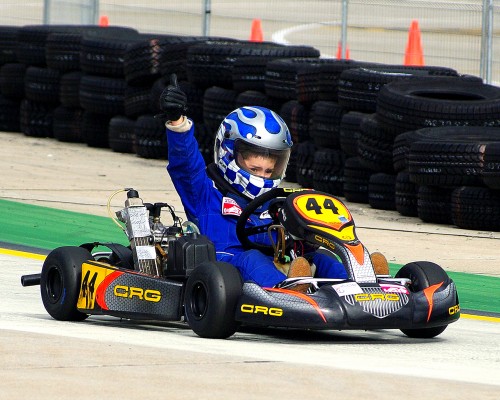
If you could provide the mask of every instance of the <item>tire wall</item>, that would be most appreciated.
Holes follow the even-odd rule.
[[[127,27],[68,26],[61,25],[10,27],[0,46],[17,51],[0,60],[0,130],[105,148],[115,152],[134,153],[139,157],[167,159],[167,148],[164,127],[154,115],[159,112],[158,98],[174,72],[188,99],[188,114],[194,121],[200,150],[206,162],[211,162],[214,134],[223,117],[235,108],[247,105],[261,105],[277,111],[289,126],[294,143],[285,179],[301,186],[329,192],[350,201],[420,219],[425,222],[452,224],[465,229],[500,231],[500,88],[484,84],[480,79],[446,67],[393,65],[321,57],[319,50],[309,46],[287,46],[269,42],[256,43],[228,38],[153,34],[144,34]]]

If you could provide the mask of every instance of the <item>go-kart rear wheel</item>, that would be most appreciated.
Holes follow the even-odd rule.
[[[89,316],[76,309],[81,280],[82,263],[93,258],[91,254],[88,250],[81,247],[74,247],[68,246],[54,249],[47,257],[44,262],[42,269],[40,283],[41,295],[44,306],[48,313],[56,320],[71,321],[82,321]]]
[[[242,282],[240,274],[235,267],[230,264],[221,262],[204,262],[194,269],[187,281],[185,297],[185,311],[188,324],[197,335],[207,338],[228,338],[236,332],[238,325],[235,319],[235,308],[242,291]]]
[[[397,278],[408,278],[411,280],[410,289],[413,292],[417,292],[436,284],[443,282],[446,284],[451,280],[442,267],[432,262],[421,261],[419,262],[412,262],[407,264],[400,269],[395,276]],[[426,339],[435,337],[442,333],[447,327],[447,325],[429,328],[411,329],[401,329],[402,332],[409,337],[414,338],[421,338]]]

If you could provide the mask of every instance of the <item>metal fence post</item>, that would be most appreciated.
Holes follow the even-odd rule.
[[[62,0],[44,0],[43,11],[43,24],[46,25],[57,23],[62,19],[67,23],[74,22],[84,24],[97,24],[99,19],[99,8],[100,0],[81,0],[68,3]],[[79,13],[75,13],[73,9],[70,13],[67,7],[73,5],[79,7]]]
[[[93,0],[92,8],[92,12],[93,16],[94,24],[96,24],[99,22],[100,14],[99,15],[100,0]]]
[[[204,0],[203,15],[203,33],[202,31],[203,36],[208,37],[209,35],[210,28],[211,10],[211,0]]]
[[[43,24],[45,25],[49,24],[50,18],[50,4],[51,0],[44,0],[43,13]]]
[[[341,55],[342,59],[346,59],[347,51],[347,30],[348,8],[348,0],[343,0],[342,3],[342,7],[341,28]]]
[[[486,83],[491,83],[492,77],[492,73],[491,69],[492,65],[492,48],[493,40],[492,42],[493,30],[493,0],[483,0],[482,21],[481,51],[480,60],[480,75]]]

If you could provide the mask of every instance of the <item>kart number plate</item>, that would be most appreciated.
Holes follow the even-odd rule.
[[[305,194],[297,196],[293,201],[294,207],[306,222],[321,230],[326,231],[344,241],[348,241],[356,239],[353,229],[348,229],[342,232],[342,236],[338,234],[347,224],[352,225],[352,217],[350,212],[342,202],[334,197],[322,194]]]
[[[98,289],[109,273],[113,273],[113,270],[109,270],[89,264],[83,263],[82,266],[82,279],[79,296],[77,304],[77,309],[86,309],[91,310],[95,308]]]

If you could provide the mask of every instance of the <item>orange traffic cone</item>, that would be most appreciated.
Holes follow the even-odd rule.
[[[260,19],[254,19],[252,22],[250,40],[252,42],[262,42],[263,40],[263,34],[262,30],[261,21]]]
[[[100,17],[99,22],[99,26],[101,27],[105,27],[109,26],[109,21],[108,16],[104,15]]]
[[[340,41],[339,40],[338,45],[336,57],[338,59],[342,59],[342,45]],[[345,59],[350,59],[350,54],[349,47],[350,46],[346,45]]]
[[[404,65],[409,66],[424,66],[424,60],[422,44],[420,31],[418,22],[417,20],[413,20],[410,27],[407,46],[406,48],[404,60]]]

